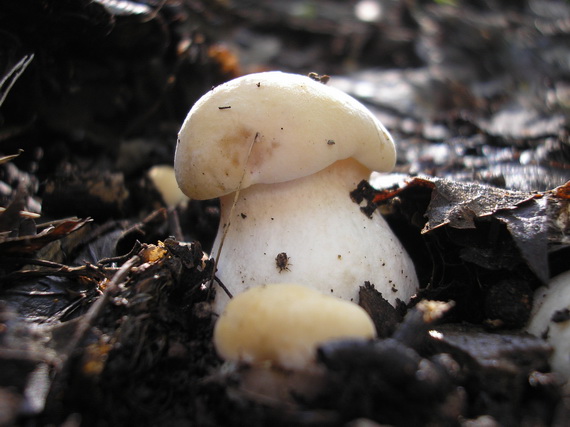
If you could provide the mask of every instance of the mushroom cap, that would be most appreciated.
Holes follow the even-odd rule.
[[[318,345],[332,339],[350,338],[373,339],[376,334],[372,320],[362,308],[354,303],[321,293],[313,289],[297,284],[270,284],[251,288],[233,298],[228,304],[216,324],[214,332],[214,343],[219,354],[223,359],[252,364],[264,364],[268,363],[288,369],[305,369],[314,360]]]
[[[191,198],[208,199],[222,196],[258,183],[267,184],[287,181],[313,174],[342,159],[353,158],[372,171],[391,171],[395,164],[396,154],[394,143],[388,132],[375,116],[359,102],[342,91],[301,75],[278,72],[263,72],[240,77],[214,88],[197,101],[188,114],[179,133],[175,159],[176,178],[182,191]]]

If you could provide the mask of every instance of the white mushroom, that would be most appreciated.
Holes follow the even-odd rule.
[[[169,208],[173,208],[182,203],[187,201],[188,197],[180,190],[176,182],[174,170],[172,166],[168,165],[155,165],[148,172],[148,176],[151,181],[162,197],[163,200]]]
[[[309,370],[315,361],[317,347],[324,342],[334,339],[373,339],[376,334],[374,324],[366,312],[356,304],[326,295],[302,285],[292,284],[271,284],[251,288],[232,299],[227,305],[215,326],[214,335],[214,344],[220,356],[226,360],[260,366],[269,366],[294,370]]]
[[[369,110],[347,94],[305,76],[274,72],[245,75],[215,88],[197,102],[190,111],[181,129],[175,159],[176,178],[182,191],[190,197],[197,199],[221,198],[221,222],[212,252],[215,257],[223,241],[218,263],[218,276],[233,295],[238,294],[251,286],[284,281],[300,283],[348,300],[357,301],[359,288],[366,281],[372,282],[393,305],[397,299],[406,301],[416,292],[418,284],[413,264],[405,250],[379,213],[368,219],[348,196],[361,180],[368,178],[371,171],[390,171],[395,163],[395,146],[388,132]],[[219,290],[214,309],[220,313],[227,301],[227,296]]]
[[[533,310],[527,331],[539,337],[544,336],[553,349],[553,353],[550,359],[552,369],[560,375],[564,381],[570,380],[570,270],[552,278],[548,285],[540,288],[535,292]]]

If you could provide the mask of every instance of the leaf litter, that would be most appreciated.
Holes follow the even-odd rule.
[[[376,27],[361,21],[344,6],[326,1],[310,10],[301,2],[279,3],[265,0],[254,11],[244,3],[88,2],[39,8],[26,2],[6,4],[0,23],[12,46],[2,64],[2,156],[0,262],[0,357],[5,368],[0,376],[1,424],[54,425],[246,425],[345,425],[363,420],[398,425],[460,425],[460,419],[483,423],[488,416],[504,425],[551,425],[565,417],[559,383],[546,364],[550,350],[541,339],[519,334],[531,310],[533,289],[568,268],[569,244],[567,94],[564,81],[567,5],[557,1],[453,6],[418,2],[390,2]],[[423,287],[411,304],[392,308],[371,284],[362,284],[361,302],[379,326],[380,339],[365,345],[347,342],[325,344],[318,354],[327,371],[327,392],[308,401],[294,395],[287,406],[243,393],[239,386],[244,371],[220,362],[211,345],[214,317],[208,308],[213,262],[202,258],[216,232],[217,203],[191,201],[174,209],[165,207],[160,195],[144,176],[153,163],[171,163],[177,129],[192,102],[213,85],[256,67],[271,67],[306,73],[306,68],[333,75],[331,81],[368,103],[399,140],[398,185],[360,186],[355,195],[369,209],[380,209],[412,255]],[[368,70],[353,73],[355,62]],[[36,28],[41,37],[31,36],[27,29]]]

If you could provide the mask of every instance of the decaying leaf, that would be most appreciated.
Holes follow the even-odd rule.
[[[61,238],[79,229],[92,220],[90,219],[69,218],[46,224],[38,225],[39,232],[35,235],[31,236],[13,237],[5,237],[0,240],[0,253],[14,255],[20,255],[31,254],[53,241]]]
[[[509,191],[476,183],[465,183],[431,178],[430,181],[434,183],[434,190],[431,197],[431,201],[426,214],[428,220],[421,233],[426,233],[434,229],[448,224],[454,228],[461,229],[476,228],[474,221],[478,218],[493,215],[502,210],[514,210],[520,204],[535,196],[528,193]]]
[[[416,177],[389,189],[375,189],[363,182],[352,194],[353,199],[359,203],[366,199],[367,205],[362,208],[368,215],[380,204],[396,197],[403,199],[411,197],[410,190],[429,192],[430,202],[423,214],[426,220],[421,232],[427,234],[443,227],[449,227],[456,230],[474,230],[483,222],[495,220],[505,225],[520,254],[528,266],[542,282],[547,282],[550,276],[549,265],[549,254],[569,245],[570,215],[570,199],[567,195],[570,191],[570,182],[552,190],[540,193],[523,192],[506,190],[473,182],[468,183],[436,178]],[[470,261],[474,261],[477,257],[473,255],[474,247],[468,249]]]
[[[273,425],[318,426],[327,425],[566,425],[557,384],[546,363],[549,350],[543,341],[497,328],[516,328],[526,321],[537,282],[568,268],[570,247],[570,177],[568,47],[570,3],[562,1],[498,2],[433,1],[423,2],[262,1],[253,9],[248,1],[45,0],[0,2],[2,57],[0,68],[0,141],[0,196],[7,211],[0,214],[0,298],[19,313],[10,313],[0,306],[0,425]],[[361,188],[365,212],[379,208],[413,257],[423,287],[408,307],[393,308],[371,287],[363,287],[359,300],[380,327],[378,339],[368,343],[331,343],[323,347],[321,365],[330,386],[324,399],[313,401],[289,394],[287,407],[235,392],[239,377],[217,358],[210,338],[215,317],[208,304],[214,262],[204,260],[201,245],[210,249],[218,226],[219,206],[216,201],[193,202],[168,212],[143,175],[152,165],[170,162],[175,151],[176,134],[191,105],[203,92],[243,71],[285,68],[303,74],[310,70],[335,74],[329,83],[365,101],[397,140],[398,171],[406,174],[406,181],[385,191]],[[475,327],[436,325],[419,316],[418,308],[426,299],[450,307],[444,322],[475,322]],[[56,219],[71,217],[94,218],[88,225],[70,218],[39,226],[25,211]],[[383,4],[376,17],[371,9],[370,2]],[[447,179],[408,177],[426,174]],[[20,147],[26,151],[17,158],[11,157]],[[331,150],[343,142],[328,140]]]

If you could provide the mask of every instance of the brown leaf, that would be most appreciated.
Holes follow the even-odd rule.
[[[474,219],[492,215],[500,210],[509,210],[516,209],[517,205],[536,196],[525,192],[511,191],[474,183],[466,183],[432,178],[435,187],[430,204],[426,213],[428,221],[421,233],[425,233],[447,224],[457,229],[475,228]]]
[[[513,253],[513,256],[520,257],[543,283],[550,279],[549,262],[549,253],[569,245],[570,216],[568,210],[570,195],[570,182],[552,190],[540,193],[513,191],[471,182],[460,182],[436,178],[413,178],[396,187],[385,190],[370,189],[361,183],[357,190],[364,200],[369,201],[365,211],[370,214],[378,204],[396,196],[403,198],[407,197],[405,190],[421,187],[431,190],[431,201],[423,215],[428,219],[422,230],[422,235],[444,226],[458,230],[476,230],[478,221],[495,219],[505,225],[520,254]]]
[[[62,220],[43,226],[38,226],[39,229],[44,228],[38,234],[31,236],[27,236],[11,238],[5,238],[0,241],[0,253],[7,255],[29,255],[42,248],[51,242],[59,239],[79,229],[91,221],[90,217],[86,219],[70,218]]]

